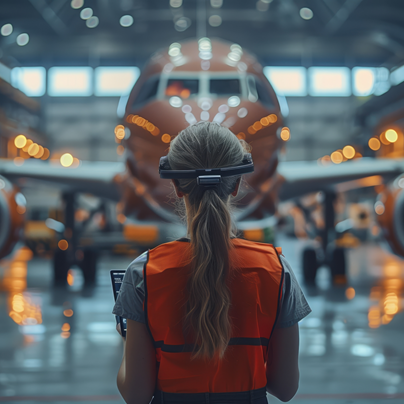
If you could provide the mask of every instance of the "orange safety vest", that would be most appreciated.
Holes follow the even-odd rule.
[[[235,248],[230,254],[237,259],[239,270],[234,272],[227,279],[232,298],[229,313],[233,331],[224,357],[216,362],[197,358],[191,361],[192,345],[184,340],[182,328],[187,296],[186,285],[190,270],[190,265],[185,263],[190,256],[190,244],[183,241],[176,241],[163,244],[149,251],[149,258],[144,267],[145,294],[144,307],[146,323],[154,343],[158,365],[157,380],[157,388],[161,391],[169,393],[202,393],[236,392],[253,390],[265,387],[267,383],[266,366],[268,346],[280,309],[284,271],[278,255],[282,249],[275,249],[272,245],[238,239],[231,239]]]

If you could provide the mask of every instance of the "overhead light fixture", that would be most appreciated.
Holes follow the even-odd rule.
[[[223,0],[210,0],[211,6],[214,8],[218,8],[222,7],[223,3]]]
[[[221,25],[222,24],[222,20],[221,16],[217,15],[213,15],[209,17],[209,24],[213,27],[217,27]]]
[[[13,32],[13,28],[12,24],[7,23],[1,27],[1,31],[0,31],[2,36],[8,36]]]
[[[24,46],[28,44],[29,40],[29,35],[27,33],[23,33],[19,35],[18,34],[16,41],[19,46]]]
[[[170,0],[170,6],[174,8],[178,8],[182,6],[183,1],[181,0]]]
[[[84,4],[84,0],[72,0],[71,3],[71,7],[74,9],[80,9]]]
[[[84,8],[80,13],[80,18],[84,20],[86,20],[90,19],[93,15],[93,10],[90,8]]]
[[[120,25],[123,27],[131,27],[129,26],[133,25],[134,20],[132,16],[130,15],[125,15],[120,18]]]
[[[269,7],[269,3],[265,2],[261,0],[260,0],[256,3],[256,7],[258,11],[263,12],[267,11]]]
[[[94,28],[98,26],[99,22],[99,18],[95,16],[92,16],[92,17],[86,20],[86,26],[89,28]]]
[[[182,32],[186,30],[191,24],[191,20],[189,18],[185,17],[181,17],[175,21],[175,28],[177,31]]]
[[[179,56],[181,53],[181,45],[178,43],[172,43],[169,48],[168,52],[169,56],[174,57]]]
[[[300,14],[301,18],[305,20],[309,20],[313,18],[313,11],[309,8],[305,7],[300,9]]]

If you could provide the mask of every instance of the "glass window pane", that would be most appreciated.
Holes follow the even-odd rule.
[[[138,93],[132,105],[137,106],[152,98],[156,96],[159,84],[159,76],[156,76],[149,79],[143,84]]]
[[[350,70],[346,67],[312,67],[308,69],[309,77],[309,94],[313,96],[351,96],[350,75]]]
[[[266,106],[266,107],[271,108],[275,107],[275,105],[274,100],[273,100],[269,91],[262,81],[257,78],[255,78],[255,82],[258,98],[258,100]]]
[[[93,91],[92,81],[93,71],[92,67],[51,67],[48,72],[48,94],[51,96],[88,96],[92,95]]]
[[[282,95],[289,96],[306,96],[307,94],[306,78],[307,74],[306,72],[306,68],[302,67],[264,67],[264,73],[273,87],[276,92]]]
[[[378,96],[383,94],[389,90],[391,86],[390,81],[390,76],[389,78],[390,73],[388,69],[384,67],[379,67],[375,69],[375,85],[374,94]]]
[[[95,96],[120,96],[129,92],[132,88],[138,78],[140,73],[140,69],[136,67],[99,67],[95,69]]]
[[[237,95],[241,93],[240,90],[240,83],[239,79],[211,79],[210,82],[210,93],[212,94],[223,95]]]
[[[199,90],[199,80],[193,79],[169,79],[167,85],[165,93],[166,96],[170,97],[174,96],[178,96],[184,99],[190,98],[188,97],[193,94],[197,94]]]
[[[390,80],[392,85],[396,85],[404,81],[404,66],[402,66],[397,69],[393,71],[390,75]]]
[[[46,71],[44,67],[21,67],[12,69],[11,77],[12,85],[19,89],[23,92],[28,96],[40,96],[44,95],[45,91],[45,87]]]

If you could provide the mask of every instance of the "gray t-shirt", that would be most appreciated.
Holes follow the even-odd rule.
[[[145,323],[145,318],[143,310],[144,292],[143,268],[148,259],[148,250],[138,257],[131,263],[126,271],[120,290],[119,294],[114,307],[112,313],[118,316],[140,322]],[[279,255],[285,272],[280,315],[278,320],[277,327],[282,328],[291,327],[309,314],[311,310],[293,272],[291,267],[283,255]]]

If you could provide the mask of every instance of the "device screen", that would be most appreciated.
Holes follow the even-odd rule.
[[[123,279],[125,274],[125,270],[112,270],[110,271],[111,275],[111,278],[114,296],[115,302],[119,294]],[[122,336],[126,338],[127,323],[126,319],[118,316],[116,316],[118,321],[120,322],[122,332]]]

